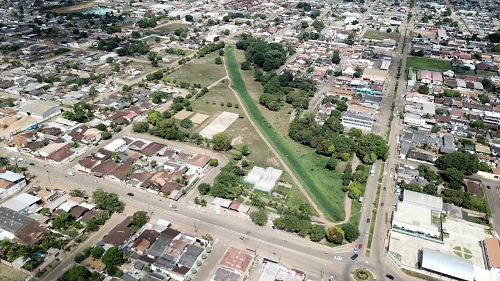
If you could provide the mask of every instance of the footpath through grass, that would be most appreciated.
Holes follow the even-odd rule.
[[[341,207],[329,200],[332,190],[325,186],[320,185],[315,179],[315,176],[310,173],[302,163],[300,158],[286,143],[267,120],[257,106],[248,92],[244,81],[239,70],[239,66],[236,60],[233,46],[227,46],[225,54],[227,68],[235,90],[237,91],[250,115],[266,138],[273,146],[281,156],[286,158],[288,165],[308,192],[328,220],[333,221],[342,221],[344,216],[343,209],[343,203]]]

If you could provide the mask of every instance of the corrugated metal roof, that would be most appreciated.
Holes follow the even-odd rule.
[[[15,197],[10,199],[2,204],[2,206],[18,212],[30,206],[40,200],[42,198],[25,193],[22,193]]]
[[[15,173],[10,171],[5,171],[5,172],[0,174],[0,179],[3,179],[10,182],[14,182],[19,180],[23,178],[24,178],[24,176],[20,174]]]
[[[450,255],[426,248],[422,248],[422,268],[436,272],[462,280],[473,281],[474,279],[474,267],[471,261],[458,257]]]

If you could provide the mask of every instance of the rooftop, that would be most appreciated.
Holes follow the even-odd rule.
[[[227,250],[227,251],[222,260],[220,264],[222,266],[224,266],[230,269],[232,269],[242,274],[246,272],[248,268],[252,261],[252,257],[248,254],[241,250],[231,247]]]
[[[484,243],[486,247],[486,250],[489,262],[489,266],[493,268],[500,268],[500,239],[496,238],[485,238]]]
[[[474,267],[471,261],[456,256],[450,255],[426,248],[422,248],[422,268],[456,278],[460,280],[473,281],[474,279]]]
[[[435,196],[425,194],[412,191],[408,190],[405,190],[404,193],[403,200],[405,203],[409,203],[413,205],[421,206],[427,208],[433,209],[441,211],[443,208],[443,202],[442,198]]]

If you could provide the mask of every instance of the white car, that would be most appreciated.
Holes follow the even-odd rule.
[[[342,257],[338,256],[334,256],[334,259],[340,261],[342,260]]]
[[[75,172],[68,172],[68,175],[73,176],[75,175]]]
[[[368,232],[366,231],[364,236],[366,236],[364,237],[368,236]]]

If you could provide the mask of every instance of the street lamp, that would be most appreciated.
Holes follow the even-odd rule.
[[[52,185],[51,181],[50,176],[49,170],[46,171],[48,176],[49,185]]]

